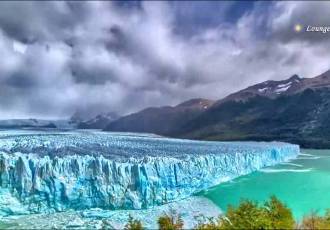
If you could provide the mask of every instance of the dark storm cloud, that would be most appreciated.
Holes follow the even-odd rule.
[[[72,72],[71,72],[73,79],[76,83],[80,83],[100,85],[105,84],[108,82],[112,82],[117,81],[115,73],[112,72],[112,70],[103,65],[99,65],[99,63],[80,63],[79,61],[75,61],[71,67]]]
[[[282,79],[296,73],[306,77],[310,77],[328,69],[329,52],[324,52],[329,45],[325,41],[327,35],[317,34],[315,39],[304,33],[296,34],[292,29],[292,24],[297,22],[303,24],[319,24],[326,23],[328,16],[323,15],[328,11],[329,3],[287,2],[254,3],[230,2],[99,2],[72,2],[0,2],[0,53],[4,58],[0,63],[0,117],[68,117],[77,111],[85,117],[112,111],[122,114],[130,113],[148,106],[173,105],[190,98],[199,97],[218,99],[234,91],[255,83],[270,79]]]
[[[9,87],[27,89],[29,89],[37,86],[38,82],[32,77],[23,72],[17,72],[19,73],[15,73],[8,77],[3,83],[4,84]]]
[[[34,2],[23,2],[19,3],[5,2],[1,2],[0,15],[0,25],[3,31],[11,37],[13,37],[21,41],[30,43],[50,36],[52,30],[58,30],[61,26],[65,26],[70,25],[67,19],[69,14],[65,14],[65,12],[60,12],[58,7],[52,7],[53,4],[41,2],[38,3]]]

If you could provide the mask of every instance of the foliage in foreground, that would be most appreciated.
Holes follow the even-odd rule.
[[[212,220],[207,223],[202,223],[197,226],[197,229],[203,230],[206,229],[291,229],[295,226],[295,222],[292,214],[290,209],[288,208],[275,197],[274,196],[262,206],[255,202],[247,200],[242,201],[238,207],[229,206],[227,211],[225,215],[219,217],[216,221]]]
[[[144,229],[141,221],[133,218],[130,214],[128,220],[128,221],[124,228],[126,230],[142,230]]]
[[[158,225],[160,230],[179,230],[183,229],[183,227],[184,223],[180,215],[174,212],[170,213],[172,214],[166,214],[163,216],[159,217],[158,221]]]
[[[206,221],[200,221],[198,225],[194,228],[197,230],[215,230],[238,229],[309,229],[313,230],[320,229],[330,229],[330,210],[328,210],[324,216],[318,215],[314,212],[304,217],[301,222],[296,222],[293,217],[291,210],[284,204],[274,196],[273,196],[262,205],[249,200],[242,200],[238,207],[229,206],[225,214],[217,218],[210,218]],[[166,214],[158,218],[158,226],[160,230],[180,230],[184,228],[184,223],[180,215],[173,212],[170,214]],[[144,229],[141,222],[137,220],[135,220],[130,216],[128,223],[124,228],[128,230],[139,230]]]
[[[312,212],[308,215],[304,217],[302,221],[297,226],[298,229],[309,229],[313,230],[320,229],[330,229],[330,210],[327,210],[324,216],[318,216],[316,212]]]

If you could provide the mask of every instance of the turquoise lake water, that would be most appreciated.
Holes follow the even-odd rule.
[[[260,171],[244,176],[238,178],[211,188],[199,194],[195,199],[206,198],[209,200],[187,201],[186,207],[180,203],[177,204],[181,211],[190,210],[193,217],[199,211],[207,215],[213,212],[216,213],[212,204],[208,204],[206,201],[210,200],[225,212],[227,205],[236,205],[244,198],[251,199],[256,201],[263,202],[271,195],[275,195],[281,200],[285,202],[293,211],[295,218],[299,219],[311,211],[318,211],[321,215],[328,208],[330,208],[330,150],[302,150],[302,154],[295,160],[272,167],[265,168]],[[9,228],[13,229],[22,228],[49,228],[54,227],[58,228],[74,226],[75,227],[88,228],[93,229],[102,225],[104,219],[120,223],[126,223],[128,214],[124,212],[106,211],[95,210],[96,213],[100,212],[100,217],[85,217],[82,211],[77,211],[49,214],[38,214],[26,215],[9,218],[0,219],[0,228]],[[148,226],[153,226],[156,224],[151,222],[155,220],[156,212],[152,210],[150,215],[146,210],[146,213],[141,212],[133,213],[132,215],[139,218]]]
[[[237,178],[232,181],[224,183],[209,189],[201,194],[211,200],[223,210],[226,210],[228,205],[232,205],[236,206],[243,199],[251,199],[256,201],[263,202],[271,195],[275,195],[292,209],[295,218],[299,219],[313,210],[321,214],[328,208],[330,208],[330,150],[301,150],[302,154],[297,159],[290,162],[271,167],[266,168],[258,172]]]

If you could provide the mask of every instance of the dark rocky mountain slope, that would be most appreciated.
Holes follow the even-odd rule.
[[[207,102],[206,106],[196,106],[201,101],[194,102],[192,107],[179,105],[175,107],[149,108],[138,113],[129,115],[109,124],[105,130],[119,131],[148,132],[182,138],[214,140],[263,140],[267,141],[276,140],[297,143],[304,147],[330,148],[330,70],[314,78],[301,78],[295,75],[284,81],[268,81],[248,87],[213,103],[203,99],[202,102]]]
[[[156,108],[148,108],[137,113],[122,117],[115,121],[111,123],[104,129],[110,131],[143,132],[152,133],[163,135],[170,135],[174,133],[179,131],[178,129],[183,126],[187,122],[192,120],[209,108],[214,102],[210,100],[204,99],[193,99],[182,103],[174,107],[168,106]]]

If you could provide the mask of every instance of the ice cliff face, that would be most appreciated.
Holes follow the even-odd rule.
[[[0,215],[5,215],[17,212],[38,212],[59,211],[71,209],[99,208],[110,209],[140,209],[162,204],[179,199],[188,197],[194,193],[238,176],[246,174],[264,167],[295,158],[299,152],[299,146],[275,142],[271,143],[233,142],[224,143],[218,142],[203,142],[162,138],[146,135],[120,134],[84,132],[57,133],[53,132],[10,133],[0,132],[0,200],[9,200],[5,196],[15,201],[12,208],[5,202],[0,202]]]

